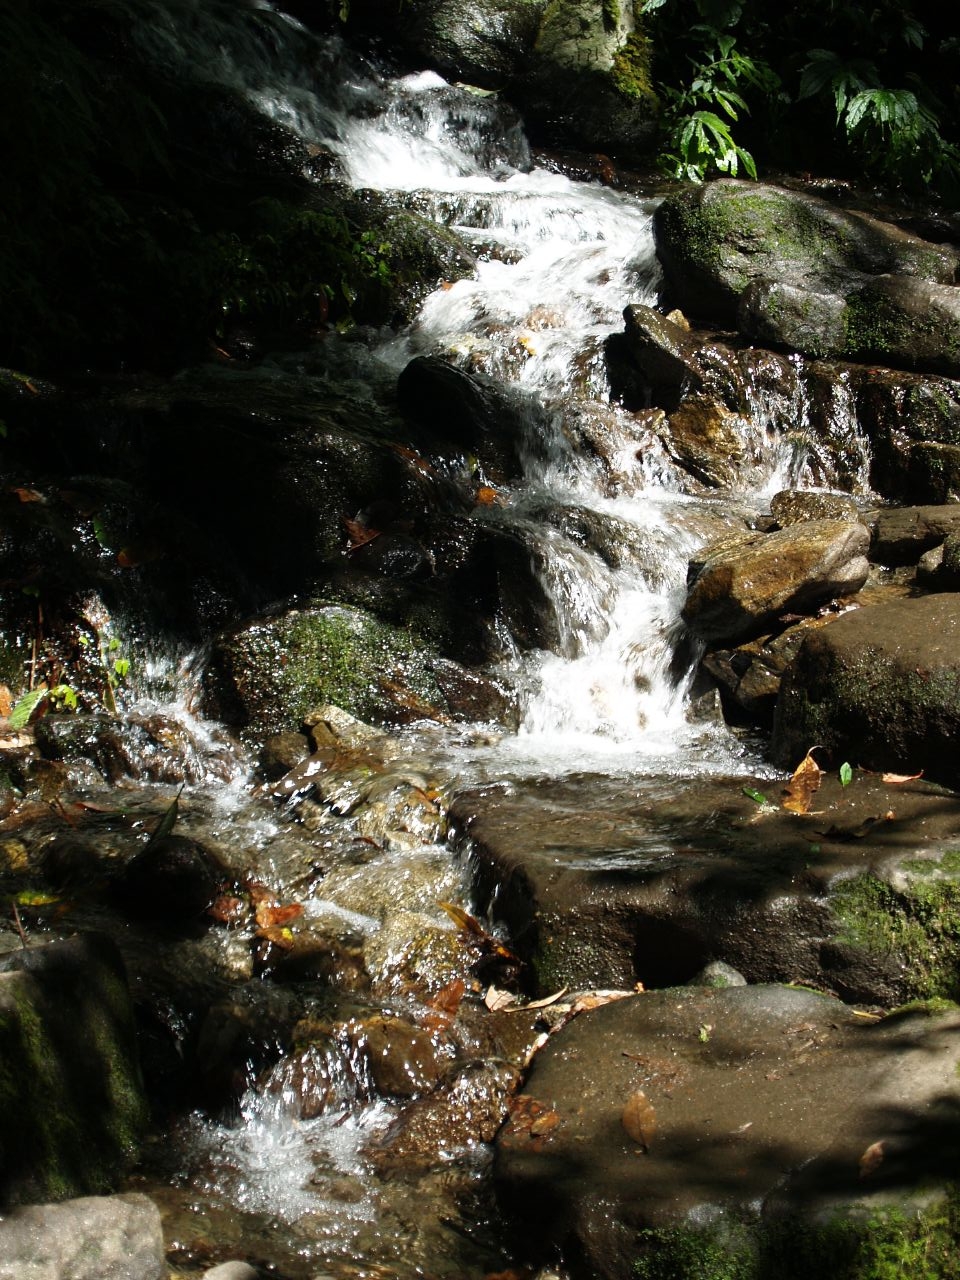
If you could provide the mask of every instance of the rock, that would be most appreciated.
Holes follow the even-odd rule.
[[[737,315],[737,326],[742,333],[757,343],[798,351],[815,358],[821,358],[849,354],[846,343],[846,303],[842,294],[801,288],[781,280],[752,279],[740,297]]]
[[[414,639],[409,632],[379,621],[361,610],[334,605],[318,605],[262,618],[218,639],[204,673],[204,696],[207,709],[256,738],[298,728],[305,714],[319,704],[333,703],[364,720],[401,724],[426,719],[445,721],[464,714],[471,719],[485,691],[489,719],[510,714],[506,698],[494,681],[487,681],[439,655],[425,642]]]
[[[379,1093],[385,1096],[412,1098],[433,1092],[441,1079],[441,1061],[431,1035],[398,1018],[379,1017],[367,1020],[353,1029],[353,1041],[357,1051],[364,1055],[371,1075]]]
[[[923,554],[917,566],[917,581],[930,591],[955,592],[960,590],[960,531],[948,535],[941,545]]]
[[[769,727],[772,723],[777,698],[783,676],[798,651],[807,627],[824,626],[828,618],[811,618],[789,627],[777,635],[759,637],[733,648],[717,648],[709,650],[703,656],[702,665],[719,686],[726,712],[735,722],[745,718],[750,722]]]
[[[259,763],[262,774],[269,781],[277,781],[307,759],[310,754],[310,742],[303,733],[292,730],[281,733],[274,734],[267,738],[259,754]]]
[[[404,367],[397,381],[397,395],[401,410],[409,419],[428,429],[455,454],[469,453],[477,457],[486,475],[497,485],[520,475],[519,451],[524,437],[523,421],[514,401],[506,395],[501,384],[483,374],[469,373],[436,356],[417,356]]]
[[[660,435],[671,457],[693,477],[710,488],[735,487],[747,457],[745,425],[744,419],[707,396],[687,396],[669,417]]]
[[[813,196],[763,184],[723,179],[686,188],[667,197],[657,209],[654,222],[658,252],[664,267],[669,298],[693,318],[736,323],[739,300],[753,281],[779,282],[771,296],[783,299],[792,315],[797,313],[796,296],[782,289],[844,293],[851,280],[861,285],[863,276],[896,275],[945,284],[952,283],[957,265],[957,252],[946,246],[934,245],[859,212],[841,209]]]
[[[960,724],[960,594],[940,594],[917,599],[901,600],[852,611],[822,628],[808,633],[783,681],[776,710],[772,746],[775,759],[783,763],[800,758],[810,744],[820,744],[829,760],[839,764],[845,759],[868,768],[906,773],[925,771],[926,776],[952,786],[960,785],[960,760],[955,749]]]
[[[491,787],[463,793],[450,809],[462,851],[470,857],[478,906],[507,928],[512,947],[527,965],[525,981],[539,994],[601,986],[629,990],[639,981],[648,989],[688,982],[713,959],[732,965],[752,983],[789,980],[833,991],[848,999],[891,1005],[913,998],[952,995],[960,989],[960,901],[958,848],[960,804],[924,780],[891,785],[858,770],[845,788],[835,774],[825,774],[809,813],[797,815],[780,807],[784,783],[773,779],[634,780],[633,785],[593,776],[513,783],[510,795]],[[790,763],[795,767],[814,739]]]
[[[116,885],[117,895],[127,912],[137,918],[149,920],[159,926],[174,930],[198,924],[215,898],[224,891],[233,878],[225,865],[199,842],[189,837],[171,834],[150,842],[126,864]]]
[[[535,39],[545,0],[432,0],[414,0],[405,36],[406,43],[448,78],[491,89],[499,89],[521,70]]]
[[[859,521],[859,511],[855,500],[848,495],[808,490],[784,490],[775,494],[770,503],[771,515],[780,528],[804,521],[825,519]]]
[[[834,354],[853,360],[875,361],[898,368],[916,369],[956,376],[960,373],[960,288],[903,275],[880,275],[848,293],[842,318],[843,332],[842,342]]]
[[[54,1205],[40,1204],[17,1208],[0,1220],[0,1280],[164,1280],[168,1274],[159,1210],[152,1200],[140,1193],[109,1196],[85,1197]]]
[[[718,989],[748,985],[742,974],[731,966],[721,961],[712,961],[690,980],[687,986],[705,986]]]
[[[410,1171],[441,1166],[470,1148],[493,1140],[507,1116],[510,1096],[519,1083],[521,1073],[506,1063],[478,1062],[462,1066],[451,1081],[428,1097],[416,1101],[408,1107],[387,1131],[373,1155],[378,1166],[385,1171]]]
[[[784,613],[811,611],[837,597],[854,593],[864,585],[870,568],[865,555],[870,543],[870,532],[864,525],[844,520],[814,520],[795,524],[773,533],[759,534],[708,545],[691,564],[691,583],[682,612],[683,620],[695,634],[709,641],[737,639],[755,633]]]
[[[690,336],[689,326],[683,327],[653,308],[635,304],[625,309],[627,347],[658,398],[657,403],[663,403],[663,397],[677,399],[681,390],[700,390],[703,385],[703,373],[696,360],[697,344]]]
[[[528,121],[552,144],[580,146],[592,152],[610,152],[630,161],[647,157],[654,141],[659,104],[650,79],[650,44],[636,23],[632,4],[605,4],[600,0],[559,0],[547,5],[521,77],[510,87],[510,93]]]
[[[836,1000],[800,990],[763,986],[715,990],[686,988],[652,992],[582,1013],[554,1036],[540,1053],[497,1141],[495,1175],[498,1198],[526,1245],[542,1253],[556,1250],[596,1280],[716,1274],[781,1276],[874,1274],[867,1260],[910,1239],[949,1258],[954,1247],[943,1204],[955,1191],[953,1114],[958,1098],[959,1012],[914,1012],[868,1024]],[[622,1123],[625,1104],[639,1093],[644,1099],[644,1142]]]
[[[914,564],[918,562],[922,554],[943,542],[951,533],[960,532],[960,502],[941,506],[927,506],[887,509],[881,511],[878,516],[870,557],[877,563],[890,566]]]
[[[258,1280],[262,1273],[244,1261],[232,1260],[220,1264],[204,1272],[203,1280]]]
[[[114,943],[101,935],[91,934],[14,953],[0,965],[0,1104],[3,1132],[0,1150],[0,1203],[8,1205],[30,1200],[41,1201],[111,1191],[136,1155],[147,1112],[137,1054],[131,1001],[124,967]]]

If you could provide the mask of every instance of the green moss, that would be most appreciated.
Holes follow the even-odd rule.
[[[639,33],[632,33],[625,41],[619,50],[614,54],[611,72],[611,79],[618,92],[629,98],[638,99],[647,99],[654,107],[658,102],[652,86],[650,75],[651,59],[651,45],[647,37]]]
[[[796,1217],[746,1224],[714,1223],[706,1228],[651,1229],[640,1233],[640,1254],[633,1266],[637,1280],[766,1280],[774,1275],[780,1280],[804,1280],[811,1275],[822,1275],[837,1280],[953,1280],[960,1275],[960,1254],[957,1245],[960,1223],[955,1190],[929,1208],[908,1213],[901,1209],[838,1212],[825,1222],[808,1222]]]
[[[602,12],[604,24],[607,29],[612,31],[619,27],[622,15],[619,0],[602,0]]]
[[[895,888],[887,882],[868,873],[841,882],[831,895],[831,906],[840,924],[839,942],[861,948],[872,955],[893,957],[903,974],[904,989],[910,996],[922,1000],[938,998],[953,999],[960,991],[960,884],[950,880],[913,880],[905,888]]]
[[[446,712],[448,703],[434,675],[435,651],[405,630],[388,625],[358,610],[335,605],[304,610],[264,621],[225,641],[207,673],[208,683],[220,713],[258,734],[278,732],[298,727],[306,713],[321,704],[334,703],[361,719],[379,722],[395,720],[398,708],[409,712],[400,719],[433,718]]]
[[[886,1014],[885,1020],[905,1016],[910,1016],[920,1013],[931,1017],[946,1013],[960,1011],[960,1005],[956,1001],[944,998],[933,998],[929,999],[909,1001]]]

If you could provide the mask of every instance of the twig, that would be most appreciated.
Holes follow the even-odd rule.
[[[17,904],[14,900],[12,906],[13,919],[23,947],[28,948],[28,942],[21,919]]]

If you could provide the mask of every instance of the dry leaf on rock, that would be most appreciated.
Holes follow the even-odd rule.
[[[884,1161],[885,1145],[883,1140],[872,1143],[864,1152],[859,1159],[860,1178],[865,1178],[874,1173]]]
[[[255,920],[258,927],[262,930],[285,925],[302,915],[304,909],[302,904],[295,903],[284,905],[275,905],[261,902],[255,909]]]
[[[816,748],[811,748],[794,772],[789,783],[784,792],[783,808],[793,813],[802,814],[808,813],[813,796],[820,788],[823,771],[813,758],[812,753]]]
[[[491,985],[487,988],[484,998],[485,1005],[491,1011],[499,1011],[513,1007],[518,1001],[514,994]]]
[[[628,1098],[621,1115],[621,1123],[628,1136],[645,1151],[649,1150],[650,1143],[655,1135],[657,1126],[655,1109],[643,1091],[637,1090]]]
[[[923,769],[919,773],[912,775],[905,775],[888,772],[883,773],[881,779],[884,784],[897,785],[912,781],[921,779],[923,776]]]

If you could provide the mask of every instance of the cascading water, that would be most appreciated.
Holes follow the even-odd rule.
[[[686,491],[682,475],[644,418],[615,402],[607,372],[607,341],[622,329],[627,304],[656,302],[659,277],[652,232],[653,201],[535,168],[519,122],[496,101],[425,73],[392,79],[346,56],[335,39],[319,45],[297,24],[261,4],[229,23],[193,3],[191,23],[175,22],[159,2],[137,36],[156,58],[202,66],[209,79],[241,89],[259,110],[329,155],[353,188],[373,188],[453,229],[477,254],[476,274],[433,293],[407,330],[364,345],[325,340],[325,358],[372,383],[393,380],[417,356],[436,356],[506,385],[521,426],[521,478],[489,489],[496,499],[474,517],[509,531],[524,544],[555,616],[551,650],[522,651],[504,634],[505,662],[523,697],[521,732],[491,746],[416,739],[404,756],[404,784],[429,805],[429,778],[496,779],[587,767],[651,776],[743,768],[744,747],[718,721],[691,716],[688,695],[696,655],[684,649],[678,621],[689,556],[749,508],[751,497],[789,483],[831,483],[827,465],[792,428],[805,413],[802,377],[775,394],[761,375],[745,379],[753,414],[742,421],[745,480],[723,499]],[[416,1182],[394,1181],[388,1197],[367,1150],[373,1136],[404,1131],[400,1105],[382,1101],[356,1046],[369,1040],[369,1014],[349,983],[357,954],[377,974],[383,1014],[415,1017],[431,1039],[438,1083],[455,1060],[485,1053],[481,1033],[451,1029],[442,1000],[464,977],[452,960],[440,1003],[427,1004],[404,983],[410,936],[420,928],[446,964],[450,929],[436,903],[467,898],[464,876],[439,840],[440,824],[410,842],[354,824],[345,836],[332,820],[351,817],[374,794],[367,765],[342,775],[339,791],[287,823],[262,793],[252,798],[245,771],[206,728],[190,731],[180,829],[216,841],[229,862],[256,863],[258,877],[297,901],[323,955],[336,954],[336,979],[348,993],[279,996],[284,1034],[297,1050],[245,1077],[233,1124],[193,1116],[169,1143],[170,1178],[179,1193],[169,1210],[174,1239],[195,1239],[215,1218],[227,1252],[234,1240],[299,1280],[323,1266],[336,1275],[474,1276],[493,1269],[498,1250],[478,1227],[474,1253],[458,1254],[443,1216],[451,1194],[483,1206],[481,1153]],[[251,938],[237,935],[209,942],[218,976],[206,1001],[220,1011],[200,1032],[212,1074],[243,1029],[263,1020],[259,993],[229,1003],[228,983],[258,987],[248,954]],[[184,708],[169,703],[165,671],[148,678],[156,702],[140,711],[184,727]],[[466,1071],[448,1089],[469,1116],[478,1110]],[[480,1143],[451,1137],[451,1158]],[[315,1115],[304,1109],[307,1096],[323,1098]]]

